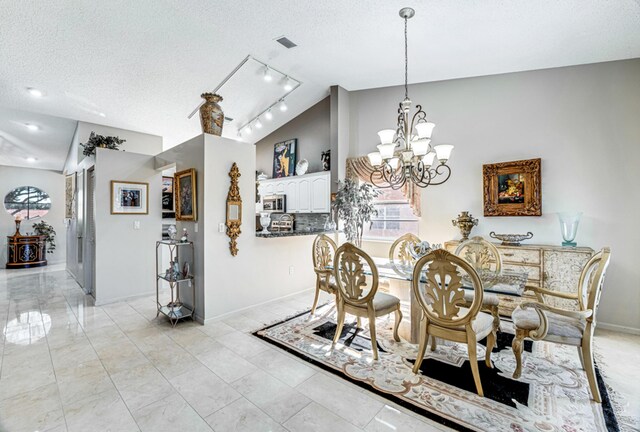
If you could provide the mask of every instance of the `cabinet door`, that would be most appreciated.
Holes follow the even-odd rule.
[[[311,198],[311,211],[315,213],[328,213],[330,209],[329,176],[315,177],[311,181],[311,191],[312,189]]]
[[[591,257],[591,253],[567,250],[544,250],[543,287],[552,290],[575,294],[578,294],[578,283],[582,269]],[[578,302],[574,300],[562,299],[550,296],[545,296],[545,302],[552,306],[570,310],[578,310]]]
[[[309,213],[312,211],[311,206],[311,187],[309,179],[302,179],[297,182],[298,184],[298,212],[303,213]]]
[[[298,204],[298,185],[296,180],[290,180],[285,183],[286,205],[286,213],[299,213]]]
[[[275,188],[275,194],[285,194],[285,182],[283,181],[279,181],[274,184]]]
[[[275,193],[275,184],[273,183],[268,183],[261,185],[262,189],[263,192],[261,194],[262,197],[272,195]]]

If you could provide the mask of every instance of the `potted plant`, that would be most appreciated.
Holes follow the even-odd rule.
[[[88,140],[87,143],[79,143],[84,148],[83,155],[88,156],[95,154],[95,148],[104,148],[116,150],[119,150],[118,146],[127,141],[116,136],[105,136],[97,134],[92,131]]]
[[[350,242],[361,248],[364,225],[366,223],[372,224],[371,217],[377,215],[377,211],[373,204],[373,199],[379,194],[371,184],[365,183],[359,185],[357,180],[347,179],[343,182],[340,182],[338,191],[332,205],[337,214],[338,218],[342,220],[344,225],[343,229],[348,242]]]
[[[41,220],[40,222],[33,224],[33,228],[36,235],[40,235],[45,236],[45,241],[48,246],[47,249],[47,253],[53,253],[56,247],[55,240],[56,233],[52,225],[48,224],[45,220]]]

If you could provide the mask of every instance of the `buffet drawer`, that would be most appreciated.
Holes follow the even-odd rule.
[[[541,265],[541,252],[537,249],[527,249],[515,247],[507,247],[499,245],[497,247],[504,263],[513,263],[522,264]]]
[[[521,265],[509,263],[503,263],[503,270],[509,271],[522,272],[526,272],[528,275],[527,283],[537,282],[538,284],[541,279],[541,270],[539,266],[535,266]]]

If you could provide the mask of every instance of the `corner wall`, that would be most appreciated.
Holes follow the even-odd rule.
[[[576,242],[597,249],[606,246],[612,247],[612,257],[598,313],[598,321],[640,332],[640,267],[637,262],[640,233],[636,227],[640,214],[640,169],[640,59],[630,60],[411,85],[409,91],[413,103],[422,103],[429,119],[436,123],[433,144],[450,143],[455,145],[450,163],[452,175],[446,184],[423,190],[420,238],[437,243],[460,237],[459,231],[450,224],[460,211],[468,210],[480,221],[473,234],[487,237],[490,231],[501,233],[534,233],[533,243],[560,245],[562,240],[556,213],[563,211],[583,211]],[[492,163],[542,157],[542,217],[483,217],[482,190],[482,165]],[[375,150],[378,129],[395,127],[395,108],[404,95],[401,86],[351,92],[350,118],[352,154],[363,155]],[[371,243],[368,248],[383,249],[379,243]]]

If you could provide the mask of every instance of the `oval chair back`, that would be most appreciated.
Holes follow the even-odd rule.
[[[345,243],[338,248],[335,255],[334,264],[334,273],[339,296],[346,304],[358,307],[363,307],[370,301],[372,301],[377,291],[379,281],[377,268],[369,255],[351,243]],[[364,265],[368,265],[372,274],[368,279],[364,271]]]
[[[593,256],[584,267],[579,280],[579,293],[578,297],[579,305],[581,310],[592,310],[592,315],[586,320],[595,324],[596,320],[595,318],[596,312],[600,299],[606,273],[610,261],[611,253],[610,248],[605,247]]]
[[[312,253],[314,269],[317,271],[326,271],[328,267],[332,266],[337,246],[335,242],[328,236],[324,234],[319,234],[314,240],[312,247]]]
[[[389,260],[392,267],[398,274],[410,276],[412,270],[408,270],[408,267],[412,269],[416,261],[407,250],[407,247],[420,242],[420,238],[412,233],[407,233],[396,239],[389,249]]]
[[[480,236],[476,236],[459,244],[455,251],[455,255],[460,256],[473,266],[477,272],[491,270],[499,273],[502,268],[502,259],[498,250],[495,245]]]
[[[461,258],[441,248],[430,253],[418,260],[414,269],[412,284],[413,291],[420,305],[424,315],[430,323],[447,328],[459,328],[468,324],[476,317],[482,305],[483,295],[483,288],[482,283],[475,269],[466,261]],[[465,274],[472,283],[474,294],[473,300],[469,306],[464,297],[465,290],[462,286],[462,279]]]

